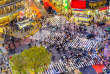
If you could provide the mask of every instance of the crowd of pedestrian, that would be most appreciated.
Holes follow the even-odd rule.
[[[0,74],[3,73],[7,74],[11,73],[9,74],[13,73],[11,72],[11,68],[9,64],[9,60],[10,56],[9,58],[8,54],[4,53],[0,53]]]
[[[71,68],[73,70],[77,68],[78,68],[91,65],[96,64],[100,64],[102,60],[103,63],[103,59],[100,58],[102,57],[99,57],[98,53],[100,53],[104,50],[103,48],[98,51],[96,51],[95,47],[94,49],[95,43],[91,42],[93,41],[89,42],[88,46],[89,45],[90,47],[90,48],[87,46],[83,47],[85,44],[84,42],[86,41],[81,41],[80,38],[81,38],[81,34],[85,35],[89,32],[87,32],[87,27],[85,25],[79,26],[75,25],[75,24],[74,22],[73,29],[70,27],[70,23],[68,26],[63,26],[63,28],[61,27],[60,29],[55,26],[53,27],[48,21],[47,26],[49,28],[51,27],[52,28],[50,32],[51,32],[49,36],[43,39],[37,41],[40,43],[40,44],[45,46],[48,51],[49,49],[49,52],[52,52],[52,50],[56,50],[59,55],[60,55],[60,60],[65,64],[64,68],[65,67],[69,69]],[[10,44],[8,44],[8,48],[10,51],[11,52],[15,51],[16,46],[15,45],[14,41],[12,41],[12,43],[14,47],[14,49],[10,49]],[[52,55],[52,61],[55,62],[56,60],[55,61],[56,56]],[[58,32],[62,33],[59,35],[54,34],[59,31],[57,30],[61,30]],[[73,45],[68,46],[70,45],[69,44],[72,42],[77,43]],[[42,33],[42,28],[40,28],[40,33]],[[91,30],[91,34],[94,34],[95,35],[93,30],[92,32]],[[28,46],[31,47],[31,43],[29,43]],[[59,67],[58,69],[55,69],[59,71]],[[94,31],[94,27],[93,25],[93,29]],[[95,33],[99,35],[101,34]],[[84,39],[87,40],[89,39]],[[53,67],[55,68],[54,65]],[[75,40],[76,39],[78,40]],[[85,48],[86,47],[88,48]]]
[[[75,70],[76,67],[77,68],[79,68],[75,66],[79,66],[83,63],[85,64],[81,65],[84,67],[85,66],[95,64],[99,64],[101,60],[100,57],[97,56],[97,57],[94,56],[98,54],[97,53],[95,49],[91,47],[90,49],[85,49],[87,48],[82,47],[79,45],[80,43],[80,39],[77,39],[76,42],[77,44],[78,42],[78,45],[74,46],[68,46],[68,44],[77,38],[77,36],[76,34],[72,33],[72,29],[67,26],[66,27],[65,25],[64,30],[59,31],[63,34],[57,35],[55,35],[55,32],[58,30],[52,31],[54,33],[50,33],[52,34],[42,40],[41,42],[40,40],[40,44],[45,46],[47,50],[50,50],[48,51],[52,52],[52,50],[56,50],[57,52],[60,56],[60,60],[64,62],[62,63],[70,64],[70,61],[73,65],[72,67],[71,65],[71,70],[73,66]],[[53,61],[57,61],[54,59],[57,57],[53,55],[52,58]],[[75,29],[78,30],[77,33],[78,33],[80,32],[78,31],[82,32],[85,30],[82,31],[82,29],[79,30],[80,29]],[[80,34],[78,37],[80,38]],[[91,61],[91,64],[90,63]]]
[[[103,65],[104,64],[110,71],[110,54],[109,56],[110,52],[110,49],[109,51],[110,47],[110,40],[106,40],[105,42],[104,40],[104,45],[100,44],[98,45],[97,50],[99,54],[100,52],[99,56],[101,57]]]

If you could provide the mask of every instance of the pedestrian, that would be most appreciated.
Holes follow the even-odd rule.
[[[30,38],[31,44],[33,42],[32,38],[31,40]]]
[[[12,70],[10,68],[10,73],[12,74]]]

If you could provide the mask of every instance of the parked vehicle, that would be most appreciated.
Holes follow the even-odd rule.
[[[95,38],[93,34],[88,34],[87,37],[87,39]]]
[[[99,25],[100,26],[106,25],[105,24],[104,22],[100,22]]]
[[[53,8],[53,14],[57,14],[57,13]]]

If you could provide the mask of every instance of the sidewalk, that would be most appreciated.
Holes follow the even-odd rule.
[[[4,40],[0,38],[0,46],[1,46],[3,42],[4,44]]]
[[[18,41],[19,41],[15,42],[15,46],[12,43],[10,43],[10,49],[15,49],[17,53],[19,50],[16,50],[17,48],[27,45],[28,43],[31,43],[31,41],[34,41],[33,39],[26,38]],[[9,44],[6,44],[7,51],[9,49],[7,48],[9,46]],[[16,47],[16,48],[15,47]],[[22,49],[23,49],[23,48]],[[21,49],[20,50],[21,50]]]

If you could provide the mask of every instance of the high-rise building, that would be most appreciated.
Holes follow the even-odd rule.
[[[12,20],[19,14],[17,13],[24,9],[24,1],[22,0],[1,0],[0,3],[0,26],[6,25],[7,24]]]

